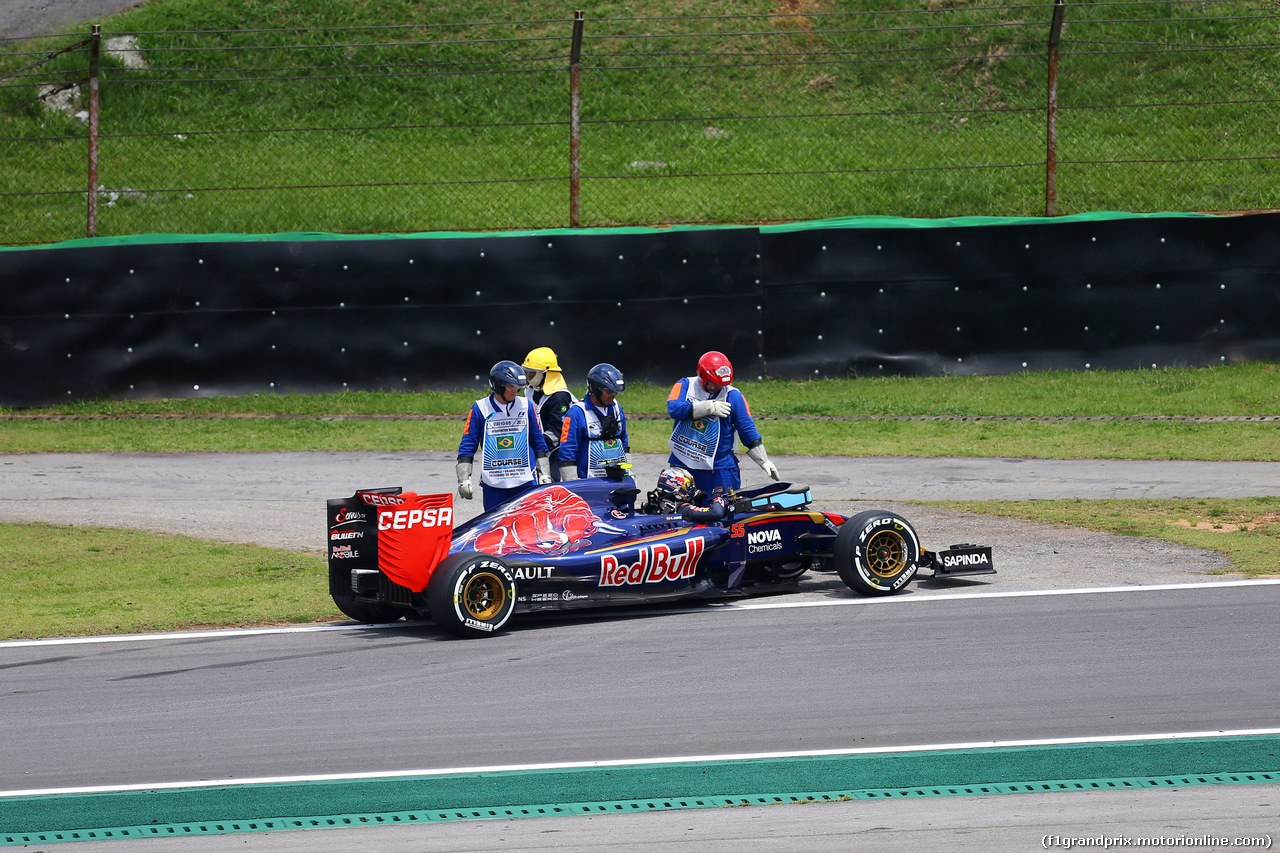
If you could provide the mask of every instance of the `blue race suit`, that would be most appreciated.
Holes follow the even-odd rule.
[[[515,497],[536,485],[536,456],[547,454],[546,442],[531,403],[526,398],[518,397],[510,404],[503,403],[495,394],[474,402],[458,450],[458,462],[472,462],[478,453],[480,457],[478,464],[485,512]]]
[[[668,415],[675,421],[669,443],[672,451],[668,464],[686,468],[692,473],[697,488],[710,495],[717,489],[737,490],[741,485],[738,462],[734,452],[735,433],[748,449],[763,443],[743,394],[732,385],[720,387],[714,395],[707,392],[697,376],[680,380],[672,387],[667,404]],[[692,418],[692,403],[699,400],[727,400],[731,408],[727,418]]]
[[[606,408],[600,409],[590,397],[571,406],[563,424],[559,453],[561,465],[576,465],[578,478],[606,477],[605,466],[625,460],[630,447],[625,414],[617,401]]]
[[[681,504],[676,511],[686,521],[711,524],[722,522],[729,514],[728,502],[724,494],[720,493],[709,497],[700,492],[689,501]]]

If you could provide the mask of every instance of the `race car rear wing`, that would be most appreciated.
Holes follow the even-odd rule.
[[[391,581],[414,592],[421,592],[435,567],[449,552],[453,523],[452,494],[420,495],[392,487],[388,488],[358,490],[350,498],[329,500],[327,504],[329,541],[328,560],[333,578],[335,567],[353,572],[381,571]]]

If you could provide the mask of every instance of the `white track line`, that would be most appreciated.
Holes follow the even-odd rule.
[[[364,772],[157,783],[0,791],[0,798],[76,794],[228,787],[253,785],[343,781],[409,779],[461,774],[469,775],[556,770],[565,770],[667,765],[687,763],[716,763],[771,759],[782,759],[1004,748],[1148,742],[1172,740],[1280,735],[1280,728],[1085,736],[1081,737],[970,742],[834,749],[684,756],[427,769],[375,771]]]
[[[32,640],[14,640],[0,642],[0,648],[134,642],[155,641],[168,641],[215,638],[228,638],[259,635],[359,630],[406,627],[406,622],[375,625],[362,624],[322,625],[297,625],[259,628],[237,628],[144,634],[107,635],[103,636],[51,638]],[[416,622],[408,624],[426,624]]]
[[[647,613],[653,615],[664,613],[717,613],[732,611],[925,603],[987,598],[1011,598],[1132,592],[1165,591],[1280,585],[1280,578],[1178,584],[1162,584],[1060,589],[899,595],[828,600],[787,600],[738,603],[705,602],[704,606],[676,610],[653,608],[619,608],[615,613]],[[229,638],[260,635],[405,628],[430,624],[422,621],[401,622],[380,624],[303,625],[143,634],[134,634],[0,641],[0,649],[45,646]],[[585,611],[567,611],[565,615],[582,615]],[[607,608],[589,611],[594,615],[606,612]]]
[[[734,609],[768,609],[780,607],[819,607],[893,603],[902,604],[987,598],[1033,597],[1106,593],[1203,589],[1280,584],[1280,577],[1252,580],[1239,580],[1178,584],[1180,583],[1061,589],[995,591],[930,594],[898,595],[852,599],[814,601],[735,603],[723,606]],[[713,609],[718,605],[713,601],[711,605]]]

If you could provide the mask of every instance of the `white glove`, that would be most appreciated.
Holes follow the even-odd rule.
[[[761,467],[764,472],[775,481],[780,480],[780,472],[774,463],[769,460],[767,453],[762,444],[749,449],[748,456]]]
[[[550,462],[548,457],[541,457],[536,460],[537,469],[536,480],[539,485],[543,485],[551,483],[552,479],[550,471]]]
[[[559,470],[561,482],[565,482],[578,479],[577,470],[577,465],[563,465]]]
[[[472,500],[474,492],[471,479],[472,467],[472,463],[460,462],[456,466],[456,471],[458,482],[458,492],[461,497],[467,500]]]
[[[731,410],[730,404],[724,400],[700,400],[692,402],[692,417],[716,419],[728,416]]]

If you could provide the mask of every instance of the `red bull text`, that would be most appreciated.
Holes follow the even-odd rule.
[[[697,564],[705,549],[704,537],[695,537],[688,540],[684,553],[672,553],[671,548],[663,543],[640,548],[636,563],[622,563],[613,555],[602,556],[600,587],[612,587],[684,580],[694,577]]]

